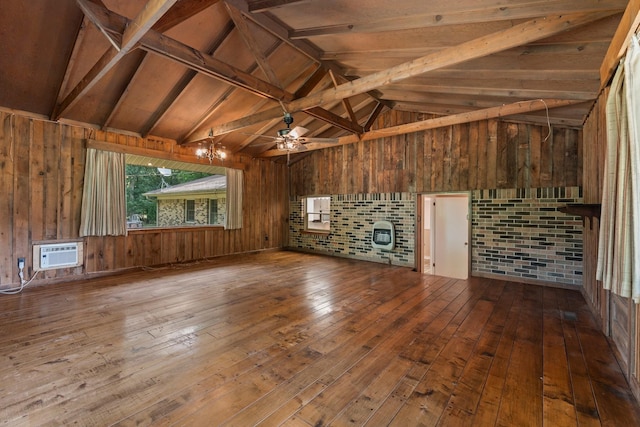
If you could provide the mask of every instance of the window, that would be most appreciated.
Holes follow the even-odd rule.
[[[224,199],[209,199],[209,224],[214,225],[224,225]]]
[[[224,224],[224,214],[227,188],[226,168],[214,166],[179,162],[127,154],[126,159],[126,191],[127,225],[129,229],[156,227],[164,227],[205,226],[211,224]],[[215,198],[214,206],[209,202]]]
[[[185,222],[190,223],[196,222],[195,221],[195,200],[186,200],[185,203]]]
[[[305,230],[314,231],[330,231],[330,197],[326,196],[321,197],[307,197],[304,201],[304,214]]]

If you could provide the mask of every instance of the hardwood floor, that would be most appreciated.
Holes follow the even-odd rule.
[[[387,426],[549,426],[640,426],[640,409],[633,398],[605,337],[599,332],[580,293],[478,278],[463,281],[422,275],[405,268],[290,252],[272,252],[223,258],[184,267],[152,270],[89,281],[29,288],[19,296],[0,296],[0,424],[14,426],[90,425],[271,426]]]

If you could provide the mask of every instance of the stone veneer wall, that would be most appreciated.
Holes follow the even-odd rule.
[[[304,231],[303,196],[290,200],[289,225],[290,232],[289,247],[301,250],[310,251],[351,258],[411,267],[414,267],[415,219],[415,195],[408,193],[386,193],[382,194],[362,194],[332,195],[330,210],[331,231],[327,234]],[[371,244],[372,228],[375,221],[386,220],[392,222],[395,228],[395,247],[391,252],[373,248]]]
[[[582,203],[582,191],[580,187],[563,188],[513,189],[475,190],[472,194],[472,274],[477,276],[500,277],[575,285],[582,285],[583,246],[582,231],[583,226],[581,218],[559,212],[557,208],[573,203]]]
[[[209,222],[209,198],[199,198],[195,199],[195,222],[187,224],[185,221],[185,199],[162,199],[158,200],[158,216],[157,221],[159,227],[165,227],[189,225],[207,225]],[[218,221],[216,224],[224,225],[226,204],[225,194],[222,194],[222,198],[217,198],[218,202]]]

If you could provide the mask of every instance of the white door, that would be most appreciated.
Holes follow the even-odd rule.
[[[467,279],[469,266],[469,200],[468,195],[455,195],[439,196],[435,198],[435,227],[431,230],[435,235],[435,246],[432,263],[435,263],[434,274],[442,276],[460,279]]]

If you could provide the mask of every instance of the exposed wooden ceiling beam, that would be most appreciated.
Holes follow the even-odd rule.
[[[302,110],[307,114],[331,124],[337,127],[348,131],[352,133],[359,134],[364,133],[364,128],[357,123],[342,117],[325,109],[317,107],[314,107]]]
[[[629,0],[625,12],[613,38],[600,68],[600,74],[601,88],[604,88],[608,84],[614,73],[618,65],[620,59],[624,56],[631,38],[631,35],[637,31],[640,26],[640,0]]]
[[[385,108],[385,105],[379,102],[371,113],[363,127],[366,133],[370,130],[374,123]]]
[[[177,3],[154,24],[152,29],[159,32],[165,32],[189,18],[221,0],[184,0]],[[147,56],[148,52],[143,51],[140,56],[139,61],[128,83],[121,93],[106,119],[103,125],[103,129],[109,127],[113,119],[117,114],[126,97],[126,94],[135,83],[142,69],[143,65],[147,60]],[[163,102],[161,106],[154,113],[141,132],[142,137],[146,137],[150,128],[154,126],[158,118],[163,115],[168,107],[167,102]],[[170,93],[174,97],[171,99],[176,99],[181,92],[175,92],[176,86]],[[194,77],[197,73],[189,69],[188,73],[192,73]],[[183,83],[187,79],[180,79]],[[104,7],[104,4],[97,3]]]
[[[524,123],[531,123],[539,125],[546,125],[549,123],[555,126],[559,126],[581,128],[584,122],[584,114],[577,117],[570,110],[565,113],[564,110],[571,109],[574,107],[581,108],[584,103],[579,103],[567,107],[555,109],[552,115],[547,118],[545,112],[535,112],[528,114],[519,114],[508,116],[506,120],[522,121]],[[444,116],[463,113],[477,110],[476,108],[458,105],[430,104],[416,104],[405,102],[400,102],[396,105],[399,110],[419,113],[434,114],[440,116]]]
[[[145,34],[177,0],[150,0],[142,10],[129,24],[124,30],[119,46],[112,47],[80,81],[61,103],[54,109],[53,118],[55,121],[70,108],[93,87],[142,39]],[[107,34],[103,25],[93,14],[93,8],[103,9],[102,7],[86,0],[77,0],[78,4],[83,11],[102,32]],[[110,41],[114,44],[114,39],[108,35]],[[93,4],[94,8],[88,7]]]
[[[331,145],[323,144],[305,144],[307,150],[311,151],[343,145],[348,145],[360,141],[366,141],[395,136],[453,125],[508,116],[542,110],[547,108],[551,109],[575,104],[580,101],[570,100],[549,99],[544,101],[540,100],[525,101],[479,110],[395,126],[387,128],[374,130],[367,132],[360,136],[351,135],[338,138],[339,142]],[[260,157],[274,157],[286,155],[284,151],[275,149],[264,152]]]
[[[121,50],[129,51],[151,28],[178,0],[148,0],[147,2],[141,11],[129,24],[125,30],[122,39]]]
[[[219,2],[221,0],[180,0],[152,27],[152,29],[161,33],[165,32],[186,20]]]
[[[171,89],[160,105],[145,124],[141,132],[144,138],[152,132],[161,120],[168,112],[173,104],[179,99],[181,95],[192,83],[195,78],[198,74],[196,70],[188,69],[182,77]],[[233,22],[228,22],[225,28],[221,30],[218,36],[211,44],[206,51],[210,55],[214,54],[234,28]]]
[[[291,40],[289,37],[289,29],[283,27],[281,23],[271,18],[268,14],[258,13],[252,13],[246,0],[225,0],[227,4],[233,5],[237,9],[247,18],[292,48],[319,64],[324,68],[332,71],[337,78],[347,80],[349,78],[344,76],[344,70],[335,63],[331,61],[323,61],[320,59],[321,51],[314,45],[304,40]],[[374,90],[365,92],[375,101],[385,103],[385,101],[380,99],[379,94]],[[279,5],[299,3],[300,0],[282,0]],[[308,0],[301,0],[306,2]]]
[[[180,145],[191,144],[195,142],[200,142],[209,137],[209,130],[202,131],[198,133],[217,111],[222,107],[233,94],[236,89],[234,86],[229,86],[224,92],[201,116],[179,141]],[[253,103],[249,111],[257,111],[269,102],[269,98],[264,98]],[[265,52],[266,57],[270,56],[279,44],[277,42]],[[254,63],[247,72],[252,73],[258,68],[257,63]],[[289,80],[285,82],[285,86],[291,83],[296,75],[290,75]],[[197,133],[200,137],[194,137]],[[278,108],[282,111],[280,106]]]
[[[137,81],[140,77],[143,63],[147,60],[146,52],[141,52],[137,59],[137,63],[134,68],[134,70],[131,74],[127,79],[127,83],[118,94],[118,99],[111,109],[102,126],[104,128],[109,128],[113,120],[113,119],[117,114],[125,100],[126,94],[135,85]]]
[[[271,84],[281,88],[282,86],[274,70],[259,45],[254,35],[245,19],[243,14],[235,7],[229,3],[225,3],[226,8],[245,44],[254,57],[258,65],[268,79]]]
[[[262,12],[266,10],[289,5],[296,4],[307,3],[312,0],[248,0],[248,7],[250,12]]]
[[[620,10],[624,8],[627,0],[587,0],[577,3],[573,1],[560,1],[526,2],[519,4],[512,2],[508,5],[501,3],[483,7],[475,6],[475,0],[473,5],[466,6],[456,2],[445,2],[449,4],[429,5],[429,13],[408,13],[401,18],[393,18],[378,20],[357,21],[357,16],[354,16],[354,21],[336,25],[323,26],[293,30],[289,32],[289,37],[293,40],[330,35],[350,33],[395,31],[436,26],[483,23],[502,20],[530,19],[536,17],[554,14],[563,14],[585,12],[596,12],[610,10]]]
[[[329,89],[289,103],[288,108],[293,111],[299,110],[322,104],[329,101],[341,99],[371,90],[381,86],[425,73],[429,71],[478,58],[518,46],[574,28],[610,15],[613,12],[600,12],[591,14],[576,14],[560,16],[555,15],[544,18],[531,20],[506,30],[499,31],[425,56],[399,65],[391,68],[341,85],[333,89]]]
[[[283,100],[288,101],[293,99],[293,94],[287,92],[244,71],[236,68],[205,53],[197,50],[178,41],[163,35],[153,30],[148,30],[139,40],[140,48],[152,52],[209,76],[225,82],[231,85],[245,89],[259,96],[273,99],[278,101]],[[130,25],[130,20],[115,13],[91,4],[83,4],[89,13],[97,19],[96,24],[101,27],[112,36],[120,34],[123,21],[125,28]],[[77,0],[83,3],[87,0]]]
[[[522,99],[545,98],[562,97],[562,99],[593,100],[596,98],[598,93],[597,86],[591,90],[557,90],[551,89],[547,90],[541,89],[512,89],[507,86],[507,90],[503,88],[479,87],[439,86],[403,84],[395,84],[384,87],[382,91],[385,99],[397,101],[404,99],[414,99],[418,97],[427,101],[432,94],[459,95],[497,97],[505,97]]]
[[[288,112],[299,111],[330,102],[366,92],[388,84],[456,64],[495,53],[566,31],[608,16],[615,12],[584,13],[561,16],[555,15],[533,20],[454,46],[373,74],[342,84],[335,88],[326,90],[292,101],[286,105]],[[219,125],[214,128],[214,134],[221,134],[230,132],[268,120],[273,119],[274,110],[266,110],[234,121]]]

